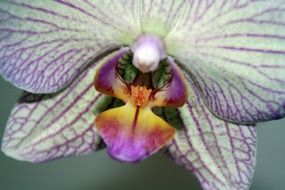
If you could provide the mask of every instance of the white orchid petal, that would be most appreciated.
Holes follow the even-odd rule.
[[[136,9],[137,1],[128,1],[122,4],[122,1],[65,1],[61,0],[53,1],[28,1],[21,0],[9,1],[4,0],[0,2],[0,13],[1,17],[0,26],[0,72],[5,78],[20,88],[36,93],[49,93],[57,91],[69,84],[75,76],[81,72],[88,63],[95,58],[105,52],[111,49],[117,48],[122,45],[130,43],[136,38],[140,31],[139,17],[133,14]]]
[[[194,79],[200,87],[206,104],[216,115],[224,119],[239,123],[254,123],[284,117],[285,113],[285,23],[285,0],[268,1],[266,0],[254,1],[250,0],[242,1],[225,0],[227,1],[193,1],[187,12],[185,22],[174,30],[167,36],[166,41],[167,51],[180,61],[192,75]]]
[[[180,124],[183,129],[178,130],[174,140],[169,147],[169,152],[174,160],[180,165],[193,172],[199,180],[204,190],[237,190],[248,189],[252,179],[254,171],[256,158],[256,130],[255,126],[236,125],[219,119],[209,112],[207,108],[204,104],[199,91],[189,79],[189,83],[191,87],[188,103],[180,109],[177,113],[180,118]]]
[[[16,159],[34,162],[40,162],[73,155],[87,154],[96,150],[101,140],[95,129],[94,122],[95,116],[93,113],[95,108],[97,107],[102,95],[94,89],[94,75],[99,65],[118,53],[116,52],[107,56],[86,70],[65,90],[56,94],[44,95],[38,95],[26,93],[21,97],[13,109],[7,124],[2,143],[2,149],[4,153]]]

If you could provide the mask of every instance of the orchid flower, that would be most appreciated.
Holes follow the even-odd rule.
[[[122,162],[138,162],[161,150],[166,152],[177,164],[193,172],[200,182],[203,189],[248,189],[254,173],[256,154],[256,123],[282,118],[285,114],[285,0],[214,0],[208,1],[200,0],[128,0],[86,0],[82,1],[64,0],[43,1],[1,0],[0,5],[0,73],[5,79],[25,91],[14,107],[8,120],[2,143],[2,150],[8,156],[22,161],[41,162],[74,155],[80,155],[94,152],[105,144],[108,152],[111,157]]]

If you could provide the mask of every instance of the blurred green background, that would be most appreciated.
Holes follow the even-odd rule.
[[[138,164],[122,164],[109,158],[104,150],[90,155],[58,160],[43,164],[33,164],[17,161],[7,157],[1,152],[0,155],[0,189],[5,190],[95,190],[161,190],[159,189],[169,190],[173,189],[178,190],[195,190],[201,189],[198,182],[192,174],[175,165],[175,164],[161,153],[157,154],[146,160]],[[256,171],[251,190],[272,190],[285,189],[285,126],[285,119],[277,121],[269,122],[258,125],[258,155]],[[6,122],[13,105],[17,98],[22,92],[0,78],[0,100],[1,104],[0,109],[0,136],[2,137]]]

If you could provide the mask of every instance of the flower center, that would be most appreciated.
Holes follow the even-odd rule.
[[[108,148],[108,153],[115,159],[125,162],[136,162],[141,160],[158,151],[169,143],[173,139],[175,132],[175,128],[158,116],[152,112],[152,108],[159,107],[180,107],[186,102],[187,92],[183,76],[172,58],[166,57],[162,41],[158,37],[143,35],[136,41],[130,49],[122,48],[118,54],[109,60],[98,70],[94,81],[96,89],[103,93],[117,98],[123,101],[124,105],[107,110],[97,115],[95,122],[96,128],[106,144]]]
[[[139,106],[146,106],[148,104],[149,98],[151,94],[152,90],[150,89],[148,89],[144,86],[133,86],[132,84],[131,89],[131,98],[136,105]]]

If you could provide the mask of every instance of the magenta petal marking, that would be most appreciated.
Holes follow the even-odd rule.
[[[147,142],[142,137],[141,139],[137,138],[131,138],[133,137],[128,138],[124,137],[121,133],[118,133],[116,139],[114,140],[115,142],[112,147],[108,147],[108,152],[111,157],[117,160],[124,162],[138,162],[149,156],[150,152],[147,152],[145,148]]]
[[[172,67],[172,78],[170,83],[165,87],[156,93],[153,100],[152,105],[157,106],[169,106],[178,107],[183,105],[186,101],[188,94],[186,83],[184,76],[172,58],[168,58],[168,60]]]
[[[116,73],[116,66],[122,56],[128,52],[128,49],[121,49],[119,53],[105,62],[98,70],[95,77],[94,82],[95,88],[100,92],[107,95],[113,96],[120,99],[125,100],[128,98],[128,88],[126,84],[121,81],[118,77]]]

